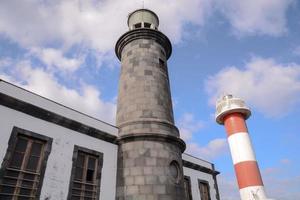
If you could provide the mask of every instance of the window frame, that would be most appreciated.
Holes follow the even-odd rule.
[[[167,65],[165,65],[165,61],[161,58],[159,58],[159,67],[163,68]]]
[[[151,28],[151,23],[145,22],[143,24],[144,29],[145,28]]]
[[[207,186],[208,192],[208,200],[211,200],[210,189],[210,185],[208,181],[204,180],[202,180],[198,179],[198,186],[200,197],[201,200],[202,200],[202,196],[200,188],[200,184],[205,184]]]
[[[142,28],[142,23],[141,22],[139,23],[134,24],[134,28],[137,29]]]
[[[70,179],[69,183],[69,187],[67,200],[71,200],[72,196],[72,191],[74,183],[75,177],[76,166],[76,162],[78,157],[78,152],[82,152],[86,154],[89,154],[93,156],[98,158],[98,164],[96,174],[97,188],[96,193],[97,191],[96,199],[99,199],[100,197],[101,180],[102,176],[103,160],[103,153],[83,147],[75,145],[74,146],[74,147],[72,159],[72,166]]]
[[[186,189],[189,191],[184,191],[189,193],[187,194],[189,199],[189,200],[193,200],[192,196],[192,192],[191,187],[192,187],[191,182],[191,178],[188,176],[184,176],[184,183],[187,179],[188,184],[188,188]]]
[[[4,177],[5,172],[9,166],[11,160],[17,143],[18,137],[24,137],[31,138],[35,140],[39,140],[45,142],[45,145],[43,149],[43,157],[41,161],[40,172],[40,179],[38,184],[35,198],[39,199],[41,194],[41,190],[43,185],[44,177],[46,169],[47,163],[52,146],[53,139],[47,136],[43,135],[27,130],[17,127],[13,127],[10,137],[8,141],[8,146],[3,160],[1,165],[0,172],[0,184],[2,184]]]

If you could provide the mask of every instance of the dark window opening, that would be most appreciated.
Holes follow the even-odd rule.
[[[0,199],[24,199],[28,200],[39,199],[40,192],[44,174],[47,160],[50,152],[51,148],[52,139],[32,132],[21,129],[14,127],[11,137],[9,141],[9,146],[6,153],[5,158],[2,164],[0,180]]]
[[[93,182],[94,176],[94,171],[89,169],[87,170],[86,181],[89,182]]]
[[[133,26],[136,28],[141,28],[142,26],[142,24],[140,23],[138,23]]]
[[[199,188],[200,192],[201,200],[211,200],[210,195],[209,189],[209,185],[208,182],[204,181],[200,181],[199,179],[198,185],[199,183]]]
[[[184,184],[185,194],[186,200],[192,200],[191,184],[191,182],[190,177],[186,176],[184,178]]]
[[[151,24],[150,23],[146,23],[145,21],[144,26],[146,28],[150,28],[151,26]]]
[[[80,147],[76,146],[75,145],[73,159],[73,164],[71,178],[69,193],[68,199],[71,200],[76,199],[80,200],[93,199],[99,199],[100,193],[100,188],[101,172],[103,159],[103,155],[100,153]]]
[[[160,67],[164,67],[165,66],[165,62],[163,60],[159,58],[159,65]]]

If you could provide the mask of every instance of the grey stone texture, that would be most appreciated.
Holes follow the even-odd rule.
[[[179,133],[174,123],[172,104],[167,65],[166,50],[154,39],[144,39],[140,37],[131,41],[123,48],[121,56],[121,70],[119,86],[119,91],[117,111],[117,125],[119,128],[119,149],[118,160],[117,183],[117,200],[185,200],[183,181],[182,154],[182,149],[175,142],[171,142],[167,139],[155,140],[164,136],[179,138]],[[170,164],[172,161],[176,161],[179,167],[178,170],[179,176],[175,178],[171,175]],[[154,137],[142,137],[146,134],[156,136]],[[126,136],[130,138],[125,140]]]
[[[181,150],[175,145],[164,142],[152,141],[135,141],[122,144],[119,149],[118,166],[118,177],[117,181],[118,185],[117,190],[117,200],[127,200],[136,199],[141,200],[146,199],[160,200],[164,199],[175,200],[184,200],[185,198],[182,178],[176,180],[171,174],[169,164],[175,160],[179,162],[180,168],[179,172],[181,178],[183,174],[181,159]]]
[[[143,133],[148,132],[154,132],[164,134],[172,134],[178,137],[178,133],[173,126],[174,123],[170,88],[167,67],[167,63],[165,55],[165,51],[158,43],[153,40],[147,39],[137,39],[126,45],[123,50],[121,61],[122,65],[119,88],[117,115],[117,125],[121,128],[120,135],[140,131]],[[162,59],[163,63],[158,60]]]

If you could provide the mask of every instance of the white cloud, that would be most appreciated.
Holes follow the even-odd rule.
[[[275,36],[279,36],[287,32],[286,14],[289,7],[295,0],[250,0],[246,1],[236,0],[221,0],[217,2],[217,6],[229,21],[235,33],[240,35],[241,34],[251,35],[256,34],[262,34]]]
[[[106,0],[80,0],[76,1],[70,0],[47,0],[43,1],[35,0],[4,0],[0,2],[0,34],[5,36],[18,44],[32,53],[49,67],[54,67],[59,70],[70,72],[75,71],[80,67],[86,56],[91,55],[97,59],[97,64],[107,63],[105,59],[115,60],[115,56],[110,56],[113,54],[114,46],[117,40],[124,32],[128,30],[126,26],[126,19],[129,13],[136,9],[141,8],[141,0],[116,0],[112,1]],[[201,27],[205,24],[208,16],[221,9],[232,25],[237,32],[246,33],[261,33],[271,35],[280,35],[286,31],[286,11],[293,0],[257,0],[253,1],[223,0],[218,1],[212,0],[179,0],[175,1],[171,0],[162,1],[158,0],[145,1],[145,7],[151,9],[159,15],[160,19],[160,28],[171,40],[175,44],[181,41],[185,35],[189,37],[188,31],[184,25],[191,24]],[[77,55],[67,56],[66,52],[68,52],[75,47],[79,49],[84,49],[84,53]],[[110,62],[109,66],[114,65],[114,62]]]
[[[82,66],[85,57],[92,57],[97,61],[95,68],[104,64],[109,67],[115,66],[114,46],[119,37],[128,30],[126,19],[129,13],[142,7],[141,0],[116,0],[112,1],[108,0],[80,0],[76,1],[70,0],[47,0],[43,1],[35,0],[26,0],[22,1],[14,0],[5,0],[0,2],[0,35],[15,42],[27,51],[25,54],[38,58],[49,67],[64,72],[73,72]],[[177,43],[181,41],[185,31],[184,24],[189,23],[195,24],[199,26],[203,25],[205,17],[209,15],[211,10],[211,0],[181,0],[175,1],[169,0],[165,1],[155,0],[145,1],[145,7],[155,11],[160,17],[160,29],[171,39],[172,43]],[[74,48],[82,52],[78,55],[69,55],[68,52],[74,52]]]
[[[201,130],[204,126],[204,122],[200,120],[197,120],[193,114],[189,113],[184,113],[180,119],[179,119],[177,124],[180,132],[180,137],[186,142],[187,146],[186,152],[190,154],[204,159],[211,160],[216,158],[223,154],[228,152],[228,148],[227,144],[226,139],[220,138],[216,138],[210,141],[204,146],[199,145],[199,143],[195,142],[196,134],[203,134],[199,132],[201,131]]]
[[[212,14],[213,1],[211,0],[167,0],[163,1],[157,0],[151,0],[146,3],[146,6],[153,10],[159,15],[161,23],[160,27],[165,34],[169,37],[173,43],[177,43],[181,41],[184,33],[187,31],[184,27],[185,23],[190,23],[196,25],[200,27],[205,24],[207,17]]]
[[[204,122],[200,121],[201,120],[196,120],[193,114],[189,113],[186,113],[179,119],[178,124],[177,122],[180,132],[180,137],[184,140],[189,140],[191,139],[193,134],[199,131],[204,126]]]
[[[281,64],[272,59],[254,58],[247,63],[242,69],[234,66],[225,68],[216,74],[208,78],[206,82],[205,87],[210,97],[210,104],[214,105],[217,97],[225,93],[229,93],[242,98],[251,106],[264,113],[265,115],[273,117],[281,116],[296,108],[300,102],[300,65],[292,63],[286,64]]]
[[[24,60],[23,61],[15,62],[10,63],[7,67],[14,66],[10,73],[6,73],[2,72],[0,77],[4,79],[40,95],[75,109],[88,114],[112,124],[116,123],[115,122],[115,117],[116,107],[115,103],[109,101],[105,101],[101,99],[101,93],[94,86],[86,84],[81,82],[79,87],[77,89],[69,88],[65,86],[60,84],[53,74],[40,68],[32,68],[30,61]]]
[[[115,43],[120,35],[129,29],[126,26],[126,18],[130,12],[141,7],[141,1],[137,0],[116,0],[112,1],[106,0],[81,0],[77,1],[67,0],[62,1],[56,0],[49,1],[27,0],[20,1],[16,0],[5,0],[0,2],[0,33],[4,34],[14,41],[26,48],[36,47],[45,48],[52,44],[59,44],[57,48],[70,48],[75,45],[79,45],[83,47],[105,53],[113,50]],[[173,43],[177,43],[181,41],[184,34],[187,30],[183,26],[188,23],[200,26],[205,24],[206,19],[216,10],[220,10],[229,20],[234,29],[238,32],[251,34],[256,33],[260,33],[270,35],[280,35],[286,31],[286,11],[294,0],[254,0],[250,1],[230,0],[222,0],[218,1],[210,0],[179,0],[175,1],[171,0],[162,1],[158,0],[153,0],[149,1],[145,1],[145,7],[153,10],[159,15],[161,24],[160,28],[170,37]]]
[[[79,56],[78,56],[71,58],[64,56],[64,54],[61,50],[57,49],[49,48],[40,49],[36,48],[31,49],[31,53],[35,54],[36,58],[37,57],[50,68],[57,68],[63,71],[68,71],[72,72],[78,69],[83,62],[84,62],[84,58]]]
[[[210,160],[210,161],[220,156],[225,154],[225,153],[229,152],[227,143],[226,139],[222,138],[217,138],[212,140],[205,146],[200,146],[199,144],[192,142],[187,144],[187,148],[186,152],[195,156],[205,159]]]
[[[78,44],[103,52],[112,50],[119,36],[127,30],[126,23],[126,18],[131,11],[140,8],[141,2],[137,0],[126,1],[120,0],[111,1],[107,0],[102,1],[88,0],[71,1],[71,0],[60,1],[56,0],[52,1],[28,1],[6,0],[0,2],[0,32],[4,33],[10,38],[26,47],[31,46],[45,46],[52,42],[59,42],[67,46]],[[146,7],[151,9],[159,14],[161,21],[161,27],[174,42],[180,41],[182,36],[184,22],[191,22],[199,25],[204,23],[204,18],[210,10],[210,0],[185,0],[173,1],[169,0],[165,1],[154,0],[145,3]]]

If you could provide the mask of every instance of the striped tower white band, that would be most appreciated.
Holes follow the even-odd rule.
[[[233,162],[233,164],[246,161],[256,161],[255,155],[253,149],[250,147],[252,147],[249,135],[247,132],[241,132],[230,135],[228,138],[228,141],[230,149]]]
[[[259,197],[260,200],[265,200],[267,199],[264,188],[263,186],[250,186],[239,190],[241,198],[243,200],[254,200],[259,199],[256,197]]]

